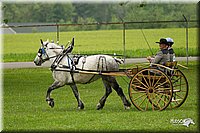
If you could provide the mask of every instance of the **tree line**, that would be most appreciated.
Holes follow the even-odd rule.
[[[138,21],[164,21],[171,20],[169,21],[178,20],[184,20],[183,14],[190,20],[197,20],[197,5],[194,3],[185,3],[181,4],[171,3],[132,3],[128,2],[120,3],[71,3],[33,3],[32,4],[28,3],[27,4],[23,3],[3,3],[3,15],[4,19],[9,23],[64,23],[71,24],[84,23],[88,23],[99,22],[97,23],[105,22]],[[174,27],[184,27],[183,23],[177,23],[171,24],[165,23],[167,24],[139,24],[129,25],[130,28],[153,28]],[[114,26],[112,25],[108,26],[98,25],[91,28],[92,29],[99,29],[110,28],[112,29],[119,28],[119,26]],[[192,23],[189,27],[196,27],[198,23]],[[89,27],[82,27],[82,29],[86,29]]]

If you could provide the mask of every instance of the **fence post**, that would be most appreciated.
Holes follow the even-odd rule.
[[[125,35],[126,37],[125,32],[125,22],[123,22],[123,54],[124,58],[123,56],[124,60],[124,65],[125,63],[126,53],[125,42],[126,44],[125,39]]]
[[[59,24],[56,23],[57,31],[57,42],[59,42]]]
[[[186,25],[185,27],[186,29],[186,50],[187,62],[186,60],[187,63],[187,67],[188,65],[188,22],[187,18],[183,15]]]

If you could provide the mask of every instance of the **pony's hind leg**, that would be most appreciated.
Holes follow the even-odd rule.
[[[121,98],[124,105],[125,110],[126,109],[130,109],[131,104],[126,98],[121,87],[120,87],[115,78],[116,77],[109,76],[108,79],[109,82],[112,87],[117,93]]]
[[[54,105],[54,101],[53,98],[50,97],[51,91],[60,87],[64,86],[65,85],[60,82],[56,81],[48,88],[46,98],[47,103],[48,101],[49,107],[50,105],[53,109]]]
[[[112,89],[109,83],[106,79],[106,77],[102,76],[102,80],[104,84],[104,86],[106,90],[106,91],[103,97],[102,97],[97,105],[97,110],[102,109],[103,108],[107,98],[110,94],[112,91]]]
[[[80,97],[76,84],[71,84],[70,87],[71,87],[75,97],[77,99],[78,105],[78,109],[84,109],[84,105],[80,98]]]

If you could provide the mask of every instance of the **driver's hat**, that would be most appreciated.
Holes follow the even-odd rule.
[[[165,38],[161,38],[159,42],[155,42],[161,44],[167,44],[168,46],[168,43],[166,39]]]

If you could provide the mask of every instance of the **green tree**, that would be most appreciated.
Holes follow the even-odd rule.
[[[48,23],[46,22],[55,23],[80,23],[103,22],[110,22],[133,21],[146,21],[167,20],[184,20],[183,13],[190,21],[191,19],[196,20],[197,18],[197,7],[195,3],[180,4],[168,3],[137,3],[126,2],[124,3],[81,3],[35,3],[31,4],[27,3],[8,3],[4,2],[3,5],[4,8],[3,13],[4,19],[9,20],[9,22],[21,23],[34,22],[41,22]],[[174,23],[169,25],[169,23],[153,23],[155,24],[149,23],[151,24],[136,24],[128,25],[128,28],[154,28],[177,27],[184,27],[183,23]],[[105,28],[109,29],[110,27],[114,28],[119,26],[103,26],[99,25],[94,28],[99,29]],[[198,26],[194,22],[191,26]]]

